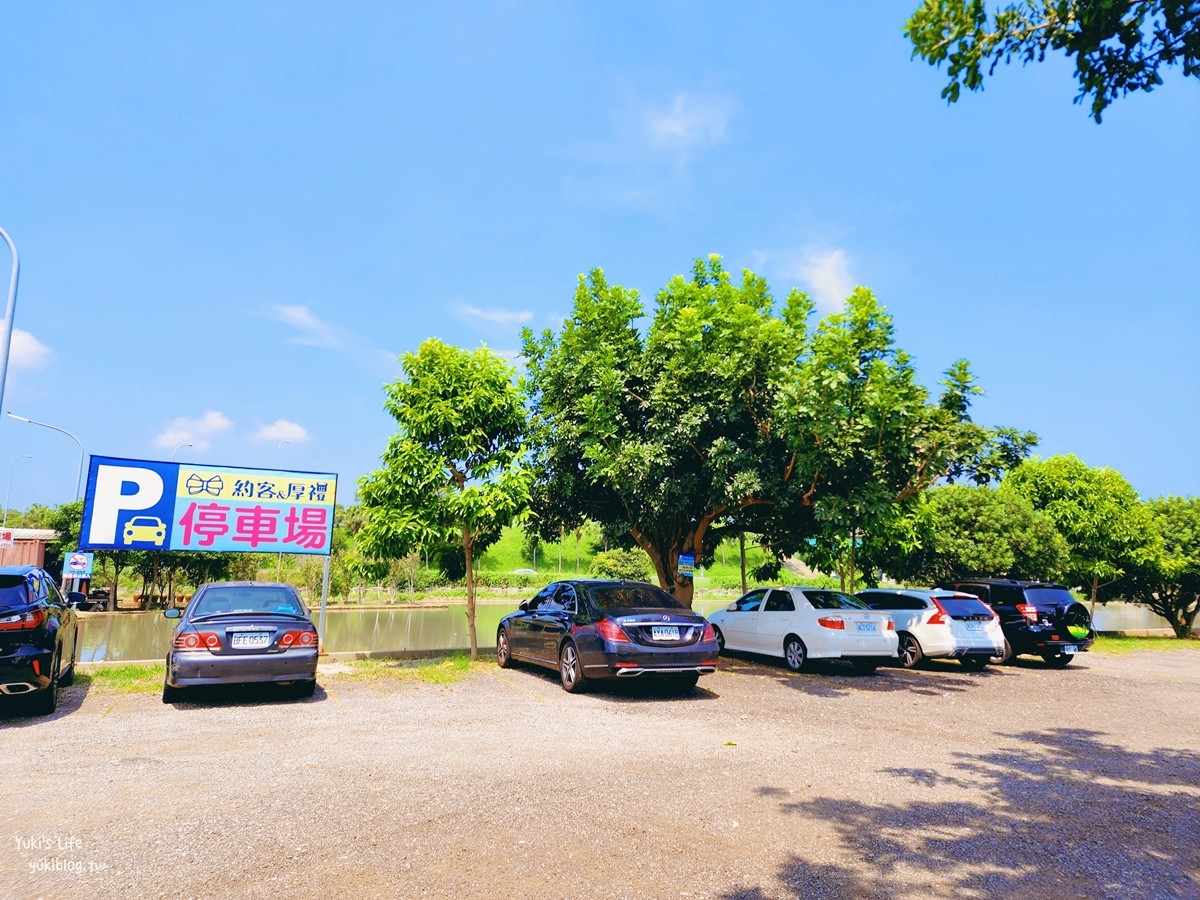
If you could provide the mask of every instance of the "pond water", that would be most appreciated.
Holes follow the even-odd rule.
[[[464,603],[456,603],[441,608],[431,607],[367,609],[332,608],[328,610],[323,645],[330,652],[361,651],[440,651],[468,648],[470,643]],[[149,660],[164,660],[176,620],[168,620],[158,611],[147,612],[85,613],[80,615],[81,633],[79,662]],[[476,626],[480,648],[491,648],[501,618],[516,608],[514,603],[479,603],[476,612]],[[724,606],[729,601],[705,600],[696,603],[697,611],[707,613]],[[312,615],[317,622],[319,610]]]

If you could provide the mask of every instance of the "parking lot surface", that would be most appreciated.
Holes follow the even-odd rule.
[[[330,668],[312,700],[222,692],[170,707],[155,696],[66,689],[53,718],[0,717],[6,773],[0,785],[0,895],[18,897],[432,897],[547,898],[1200,897],[1200,651],[1087,656],[1065,670],[1048,670],[1037,660],[971,674],[951,662],[861,676],[834,662],[797,675],[758,657],[730,657],[694,691],[672,696],[634,682],[570,697],[550,672],[488,667],[452,685],[350,680]]]

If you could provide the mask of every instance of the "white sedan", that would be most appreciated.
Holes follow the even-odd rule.
[[[790,670],[799,672],[810,658],[848,658],[859,671],[873,671],[881,662],[897,658],[897,637],[891,616],[873,610],[854,597],[839,591],[796,586],[764,588],[751,591],[726,608],[709,615],[721,648],[782,657]]]

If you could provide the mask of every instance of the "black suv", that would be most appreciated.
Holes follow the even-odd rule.
[[[990,605],[999,617],[1006,641],[1005,654],[993,661],[1006,662],[1018,654],[1031,654],[1041,656],[1049,666],[1062,667],[1070,663],[1076,654],[1087,651],[1094,642],[1095,634],[1088,609],[1073,597],[1066,587],[1055,583],[986,578],[948,583],[947,588],[974,594]]]
[[[78,639],[78,617],[72,604],[84,599],[81,593],[71,593],[69,603],[61,594],[53,579],[42,569],[32,566],[2,566],[0,570],[0,697],[27,697],[34,714],[48,715],[56,709],[59,685],[69,685],[74,678]]]

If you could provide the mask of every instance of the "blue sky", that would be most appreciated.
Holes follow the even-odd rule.
[[[5,43],[0,84],[0,224],[17,242],[23,266],[4,409],[73,431],[92,454],[138,458],[179,460],[338,473],[345,503],[356,479],[373,469],[395,424],[382,409],[382,385],[400,374],[396,358],[428,337],[515,353],[521,326],[552,327],[569,311],[577,274],[597,266],[648,301],[670,277],[712,251],[766,276],[778,297],[798,285],[831,311],[856,283],[871,287],[895,316],[898,338],[930,385],[958,357],[968,358],[986,394],[974,407],[976,421],[1036,430],[1043,455],[1069,452],[1121,471],[1143,496],[1200,493],[1200,81],[1172,74],[1158,91],[1117,102],[1097,127],[1079,104],[1067,61],[1000,69],[982,92],[949,107],[938,97],[945,76],[911,56],[900,29],[913,1],[857,4],[491,3],[465,5],[368,3],[8,4],[0,14]],[[14,508],[72,500],[79,449],[64,435],[0,417],[0,468]]]

